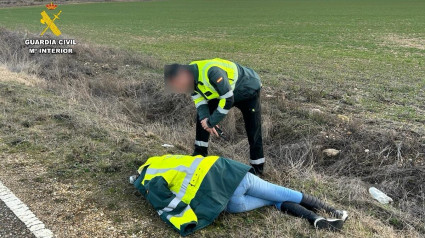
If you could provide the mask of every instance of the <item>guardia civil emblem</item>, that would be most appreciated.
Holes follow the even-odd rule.
[[[50,29],[54,35],[58,36],[61,35],[61,31],[58,28],[55,23],[56,20],[60,19],[59,16],[60,15],[62,11],[60,11],[55,14],[53,14],[53,19],[45,12],[47,11],[42,11],[41,14],[42,18],[40,20],[41,24],[46,25],[46,26],[42,32],[41,31],[40,36],[44,35],[46,32],[46,31]],[[58,5],[52,3],[46,5],[47,9],[50,10],[54,10],[56,9]]]

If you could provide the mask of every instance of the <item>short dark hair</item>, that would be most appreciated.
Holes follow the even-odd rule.
[[[184,65],[179,64],[175,63],[174,64],[166,65],[165,64],[164,71],[164,78],[166,81],[171,79],[177,75],[180,70],[184,68]]]

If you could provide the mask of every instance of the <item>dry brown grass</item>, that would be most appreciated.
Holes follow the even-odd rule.
[[[303,103],[289,99],[282,92],[264,87],[263,110],[265,149],[268,161],[265,179],[319,196],[334,204],[349,209],[353,216],[348,223],[344,233],[338,234],[312,231],[303,220],[285,216],[272,209],[263,209],[242,215],[221,215],[215,225],[197,233],[203,237],[223,236],[238,237],[252,235],[253,229],[259,237],[305,236],[318,237],[348,236],[353,237],[418,237],[424,233],[424,153],[424,136],[404,128],[380,128],[379,122],[342,121],[325,106],[320,92],[304,90],[302,94],[308,99]],[[44,113],[56,112],[54,118],[69,130],[76,130],[74,137],[65,138],[62,143],[68,143],[76,147],[69,150],[70,164],[77,162],[87,166],[99,166],[104,169],[92,172],[102,178],[107,187],[120,190],[118,198],[100,191],[98,184],[89,184],[81,189],[93,189],[106,197],[104,202],[96,201],[91,209],[99,209],[108,214],[108,219],[114,217],[111,206],[123,209],[117,213],[123,216],[127,213],[137,217],[127,202],[119,199],[128,198],[129,189],[121,189],[125,184],[124,178],[129,174],[129,168],[135,167],[150,155],[163,152],[190,153],[194,136],[194,108],[188,97],[169,94],[162,88],[161,65],[154,59],[104,47],[81,45],[75,47],[76,55],[30,56],[22,45],[23,34],[0,30],[0,62],[17,74],[8,73],[7,77],[27,82],[24,72],[41,78],[42,83],[37,82],[37,86],[56,95],[56,100],[63,99],[63,104],[53,106]],[[248,157],[247,142],[241,122],[241,114],[233,109],[222,126],[231,139],[231,143],[213,138],[211,152],[246,162]],[[366,190],[372,184],[382,189],[395,199],[394,207],[381,205],[372,201]],[[120,156],[104,158],[98,150],[97,140],[113,144],[108,153],[118,150],[124,153],[129,153],[138,159],[125,160]],[[163,224],[157,218],[146,221],[154,230],[129,232],[143,236],[171,235],[168,231],[154,232],[155,229],[163,229]],[[321,152],[325,148],[335,148],[341,150],[340,156],[333,158],[324,157]],[[122,231],[134,227],[129,219],[113,222]],[[70,145],[47,141],[47,151],[59,150]],[[93,150],[94,157],[100,156],[100,161],[83,160],[80,155]],[[169,152],[160,147],[161,142],[173,144],[177,147]],[[63,170],[58,161],[49,168],[55,171]],[[51,141],[65,133],[52,128],[58,135],[50,135]],[[82,196],[86,199],[99,199],[99,195],[93,194]],[[320,104],[323,112],[311,111]],[[71,216],[77,211],[66,206]],[[88,221],[81,220],[77,223],[83,227]],[[69,179],[82,179],[68,173]],[[143,203],[136,208],[145,209],[147,203]],[[155,214],[150,210],[144,220]],[[13,119],[9,118],[7,123],[13,124]],[[103,234],[100,230],[90,234]],[[43,135],[44,131],[32,131]],[[124,203],[125,209],[116,203]],[[77,235],[71,231],[67,235]],[[58,112],[68,111],[63,115]],[[11,99],[7,96],[1,100]]]
[[[394,34],[390,34],[383,38],[384,44],[384,45],[401,47],[408,48],[413,48],[423,50],[425,50],[425,41],[424,39],[419,37],[415,38],[401,36],[401,35]]]

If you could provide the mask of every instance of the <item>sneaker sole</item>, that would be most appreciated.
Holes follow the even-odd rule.
[[[318,221],[313,225],[318,229],[325,229],[333,231],[338,231],[342,230],[342,226],[343,228],[344,221],[340,219],[323,219]]]
[[[342,215],[341,219],[345,222],[348,220],[349,216],[347,211],[343,211],[343,215]]]

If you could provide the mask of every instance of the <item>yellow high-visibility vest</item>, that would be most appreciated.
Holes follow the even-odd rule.
[[[215,99],[221,97],[219,95],[211,84],[208,77],[208,70],[212,67],[218,67],[225,71],[227,75],[233,91],[239,76],[238,69],[236,64],[230,61],[218,58],[213,59],[205,60],[191,62],[190,65],[197,64],[199,73],[198,78],[198,85],[199,90],[203,93],[207,100]],[[210,92],[212,94],[205,95],[206,92]]]
[[[152,179],[159,176],[165,179],[168,184],[168,188],[175,196],[174,200],[170,201],[169,205],[162,209],[157,211],[160,216],[165,212],[172,214],[174,209],[183,202],[186,207],[183,211],[178,214],[172,215],[167,215],[166,218],[178,231],[185,224],[193,223],[198,221],[198,218],[192,209],[189,204],[195,196],[204,178],[210,169],[219,157],[217,156],[200,157],[183,155],[164,155],[166,156],[153,157],[149,158],[146,163],[139,168],[139,174],[148,166],[146,170],[141,184],[144,185]]]

